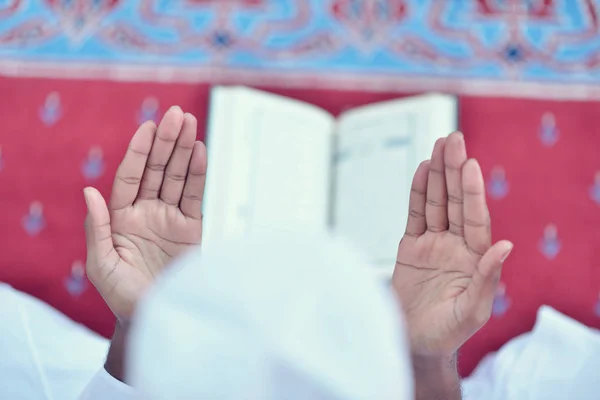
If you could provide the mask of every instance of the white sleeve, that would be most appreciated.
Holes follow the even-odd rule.
[[[132,400],[136,398],[134,389],[131,387],[113,377],[102,367],[91,380],[81,395],[79,400],[104,400],[108,399],[113,400]]]
[[[76,399],[104,363],[109,346],[108,340],[92,332],[42,301],[0,282],[0,398],[30,400],[66,400]]]

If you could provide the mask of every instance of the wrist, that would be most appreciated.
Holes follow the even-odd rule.
[[[440,356],[426,356],[413,354],[412,359],[417,399],[435,399],[439,398],[448,399],[461,399],[461,393],[460,380],[457,369],[457,358],[456,354]]]
[[[122,382],[125,382],[124,376],[125,374],[125,358],[127,337],[129,328],[129,322],[127,321],[117,320],[114,332],[108,352],[104,367],[107,372],[114,378]]]
[[[412,353],[413,369],[417,372],[433,372],[444,373],[450,371],[456,371],[457,367],[457,357],[456,353],[448,355],[421,355]]]

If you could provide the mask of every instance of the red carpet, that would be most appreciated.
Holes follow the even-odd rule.
[[[157,118],[171,105],[176,104],[206,121],[209,87],[204,84],[190,85],[0,78],[0,122],[0,210],[0,279],[37,296],[104,335],[110,335],[114,319],[87,280],[81,275],[85,254],[83,224],[85,213],[82,190],[87,185],[95,186],[108,196],[115,170],[140,119],[152,115],[154,100],[146,100],[146,112],[141,111],[144,100],[150,97],[158,100]],[[487,179],[495,239],[507,238],[515,243],[515,249],[504,269],[504,290],[499,293],[491,322],[463,348],[461,360],[462,371],[467,374],[486,352],[496,349],[509,339],[533,327],[536,309],[545,303],[591,326],[600,327],[600,104],[593,102],[570,102],[472,97],[461,97],[460,125],[465,134],[470,155],[479,159]],[[398,97],[394,94],[277,89],[273,91],[314,103],[336,113],[352,106]]]

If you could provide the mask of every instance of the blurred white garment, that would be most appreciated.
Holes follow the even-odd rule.
[[[349,248],[325,235],[291,235],[282,233],[222,243],[202,252],[192,253],[178,261],[155,286],[140,307],[130,334],[128,381],[139,391],[140,398],[151,400],[181,399],[260,400],[407,400],[413,398],[413,380],[404,328],[397,302],[390,292],[366,267],[366,263]]]
[[[374,373],[368,369],[371,356],[382,349],[358,346],[359,337],[337,318],[329,317],[346,304],[357,308],[365,322],[356,334],[365,339],[378,335],[390,322],[378,325],[367,322],[384,318],[390,307],[383,294],[374,294],[371,283],[358,284],[362,274],[324,268],[324,282],[310,283],[321,263],[304,277],[296,268],[291,269],[280,291],[287,292],[293,279],[297,279],[303,295],[300,304],[290,303],[293,291],[278,304],[268,303],[277,286],[271,280],[270,291],[251,293],[259,279],[276,280],[286,274],[288,262],[272,274],[259,266],[256,275],[251,274],[257,263],[244,260],[235,270],[237,275],[231,278],[231,270],[211,271],[210,281],[219,285],[207,288],[208,282],[196,283],[204,275],[197,271],[169,277],[144,308],[147,315],[155,302],[159,313],[143,317],[140,325],[161,323],[151,335],[139,339],[148,342],[159,341],[155,351],[137,355],[138,362],[146,362],[150,369],[139,372],[138,380],[150,379],[155,374],[165,373],[163,389],[177,392],[195,378],[186,389],[195,390],[193,384],[223,384],[226,389],[237,390],[241,385],[229,388],[218,377],[247,376],[248,386],[258,377],[268,380],[269,374],[280,374],[281,381],[298,390],[299,398],[320,398],[300,390],[330,390],[312,375],[330,372],[334,382],[343,382],[343,370],[349,365],[348,373],[366,373],[356,381],[360,385]],[[85,399],[118,400],[136,398],[131,388],[108,375],[103,368],[108,342],[41,301],[0,283],[0,399],[21,400],[74,400],[88,383]],[[486,357],[471,377],[462,381],[466,400],[588,400],[600,398],[600,332],[588,328],[548,307],[541,307],[533,331],[512,340],[496,353]],[[278,328],[281,339],[268,346],[269,340],[257,340],[263,321],[268,328],[268,314],[253,323],[253,317],[243,323],[243,316],[261,301],[277,314],[282,323]],[[179,375],[179,364],[168,363],[170,354],[161,354],[171,343],[175,356],[190,364],[204,356],[215,364],[190,371],[194,376]],[[306,369],[260,369],[264,361],[279,361],[284,367],[290,359]],[[197,254],[192,254],[178,262],[194,264]],[[327,359],[339,354],[343,361],[334,366]],[[223,302],[211,303],[206,302],[223,292]],[[384,313],[368,308],[383,301]],[[237,357],[240,363],[229,373],[229,362]],[[232,304],[238,296],[242,299],[255,298],[252,302]],[[307,258],[295,253],[288,259],[301,261]],[[288,344],[298,348],[299,355],[285,349]],[[302,386],[300,377],[312,382],[312,386]],[[200,289],[211,291],[205,296],[197,296]],[[303,352],[302,342],[314,343]],[[263,351],[274,357],[264,360]],[[341,398],[332,393],[328,400]],[[198,342],[189,341],[196,337],[204,339]],[[206,314],[207,322],[198,321]],[[188,300],[195,311],[189,311]],[[311,367],[323,361],[323,366]],[[361,277],[369,283],[369,276]],[[206,306],[198,310],[198,303]],[[325,328],[331,335],[323,335]],[[207,329],[200,335],[197,331]]]
[[[67,400],[76,398],[99,368],[103,365],[108,347],[108,341],[75,322],[42,301],[14,289],[8,285],[0,283],[0,398],[10,400]]]
[[[87,385],[79,397],[76,398],[79,400],[132,400],[139,399],[132,387],[116,379],[108,373],[105,369],[101,367],[91,381]]]
[[[472,375],[462,382],[466,400],[596,400],[600,398],[600,332],[587,327],[547,306],[543,306],[538,311],[536,323],[532,332],[520,336],[510,341],[495,354],[488,355],[480,364]]]

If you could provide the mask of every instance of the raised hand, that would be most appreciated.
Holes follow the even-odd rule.
[[[87,257],[86,267],[88,276],[118,319],[129,319],[140,297],[172,258],[191,248],[200,244],[202,235],[202,203],[206,172],[206,148],[202,142],[196,141],[197,121],[191,114],[184,113],[179,107],[172,107],[167,112],[158,127],[152,121],[142,124],[131,140],[127,152],[118,169],[108,207],[102,196],[96,189],[88,187],[83,191],[89,212],[86,219]]]
[[[491,241],[490,217],[486,203],[484,182],[479,164],[473,159],[467,160],[465,144],[461,133],[455,133],[437,141],[430,161],[423,162],[415,173],[410,198],[410,212],[405,234],[400,243],[393,278],[393,285],[401,300],[406,316],[413,355],[449,357],[471,336],[486,323],[490,316],[495,292],[500,276],[503,261],[507,258],[513,246],[509,241],[501,241],[492,246]]]

